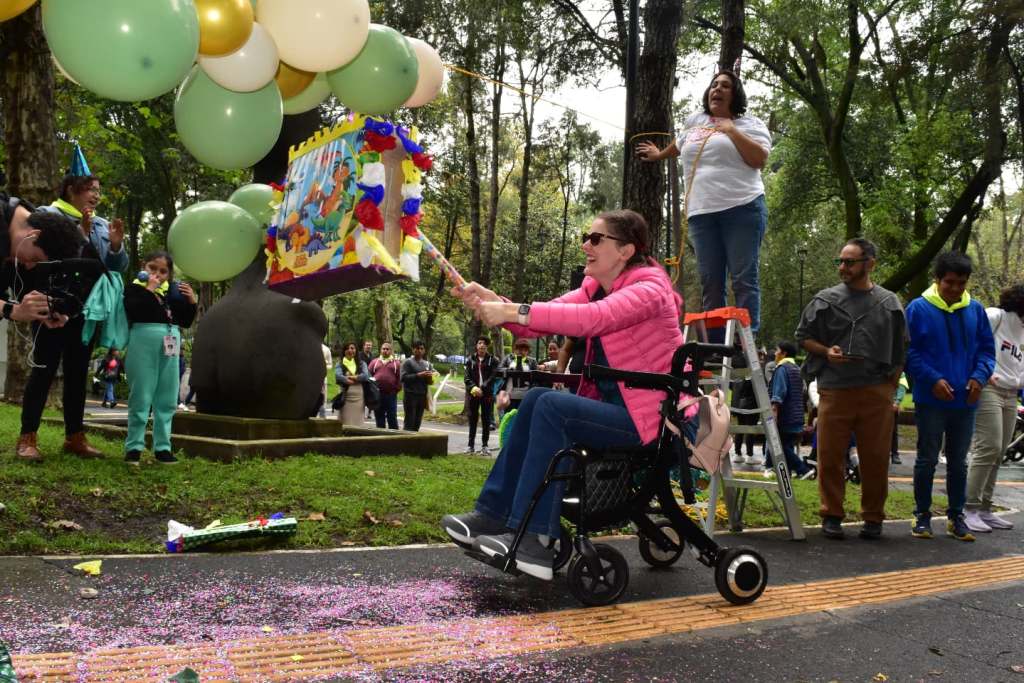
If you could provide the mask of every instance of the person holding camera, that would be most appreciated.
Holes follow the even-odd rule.
[[[51,296],[49,269],[36,267],[45,262],[61,261],[81,256],[87,247],[77,227],[61,215],[36,211],[32,205],[18,198],[0,195],[0,287],[5,293],[4,318],[18,322],[31,322],[32,354],[29,362],[32,368],[24,394],[21,421],[21,431],[16,447],[17,456],[30,462],[42,459],[37,444],[37,433],[42,414],[57,367],[63,358],[65,379],[63,399],[66,436],[65,449],[85,457],[94,457],[101,454],[89,446],[84,436],[83,423],[86,387],[91,348],[81,343],[82,319],[70,320],[60,305],[63,298]]]
[[[153,450],[155,458],[160,464],[173,464],[178,462],[171,450],[171,424],[178,402],[180,379],[178,370],[181,351],[181,328],[188,328],[194,320],[197,312],[196,296],[188,282],[173,282],[173,259],[167,251],[155,251],[145,256],[143,269],[124,293],[125,309],[130,327],[127,357],[125,363],[130,392],[128,403],[128,432],[125,447],[125,463],[138,466],[145,445],[146,427],[151,409],[153,414]]]

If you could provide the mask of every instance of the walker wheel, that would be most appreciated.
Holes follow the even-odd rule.
[[[573,535],[571,530],[567,524],[563,522],[561,526],[561,534],[559,539],[553,541],[552,546],[555,552],[555,557],[553,563],[553,571],[557,572],[563,568],[569,561],[572,557],[573,551],[573,545],[572,541]]]
[[[767,584],[768,574],[766,562],[760,554],[748,547],[738,547],[724,550],[719,556],[715,569],[715,585],[722,597],[733,604],[742,605],[754,602],[763,592]]]
[[[655,525],[678,547],[674,550],[666,551],[661,549],[650,539],[641,533],[639,537],[639,552],[644,561],[656,568],[664,568],[673,565],[681,556],[685,548],[685,542],[676,530],[668,520],[661,520]]]
[[[615,602],[623,593],[628,585],[629,575],[628,565],[621,552],[606,544],[595,544],[594,548],[601,566],[601,576],[594,576],[584,556],[579,554],[575,555],[569,565],[567,575],[570,590],[576,599],[588,606],[603,606]]]

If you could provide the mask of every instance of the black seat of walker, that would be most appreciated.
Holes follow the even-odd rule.
[[[699,386],[699,374],[703,369],[704,364],[712,355],[731,356],[741,354],[740,350],[728,345],[696,342],[686,342],[674,352],[669,373],[652,373],[617,369],[596,365],[584,366],[583,375],[592,381],[603,380],[621,381],[629,388],[668,391],[697,395]]]

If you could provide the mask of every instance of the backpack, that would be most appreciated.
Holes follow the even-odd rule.
[[[723,457],[728,454],[732,447],[732,440],[729,430],[731,422],[731,412],[720,390],[716,389],[708,394],[681,401],[678,407],[680,413],[693,404],[699,403],[698,412],[699,425],[692,444],[687,438],[687,444],[691,450],[695,463],[712,475],[719,471]]]

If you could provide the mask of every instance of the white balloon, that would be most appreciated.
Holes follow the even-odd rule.
[[[369,31],[370,15],[368,0],[260,0],[257,9],[257,19],[271,34],[276,42],[281,60],[297,69],[318,73],[336,69],[353,60],[365,45]]]
[[[246,43],[236,51],[227,55],[218,57],[200,56],[199,63],[204,72],[217,84],[226,89],[238,92],[253,92],[262,88],[275,78],[279,62],[277,47],[269,32],[258,23],[254,23],[251,35]]]
[[[425,105],[434,99],[440,91],[444,81],[445,69],[439,54],[431,45],[419,39],[406,36],[416,55],[419,67],[417,85],[415,90],[405,103],[404,107],[417,107]]]

